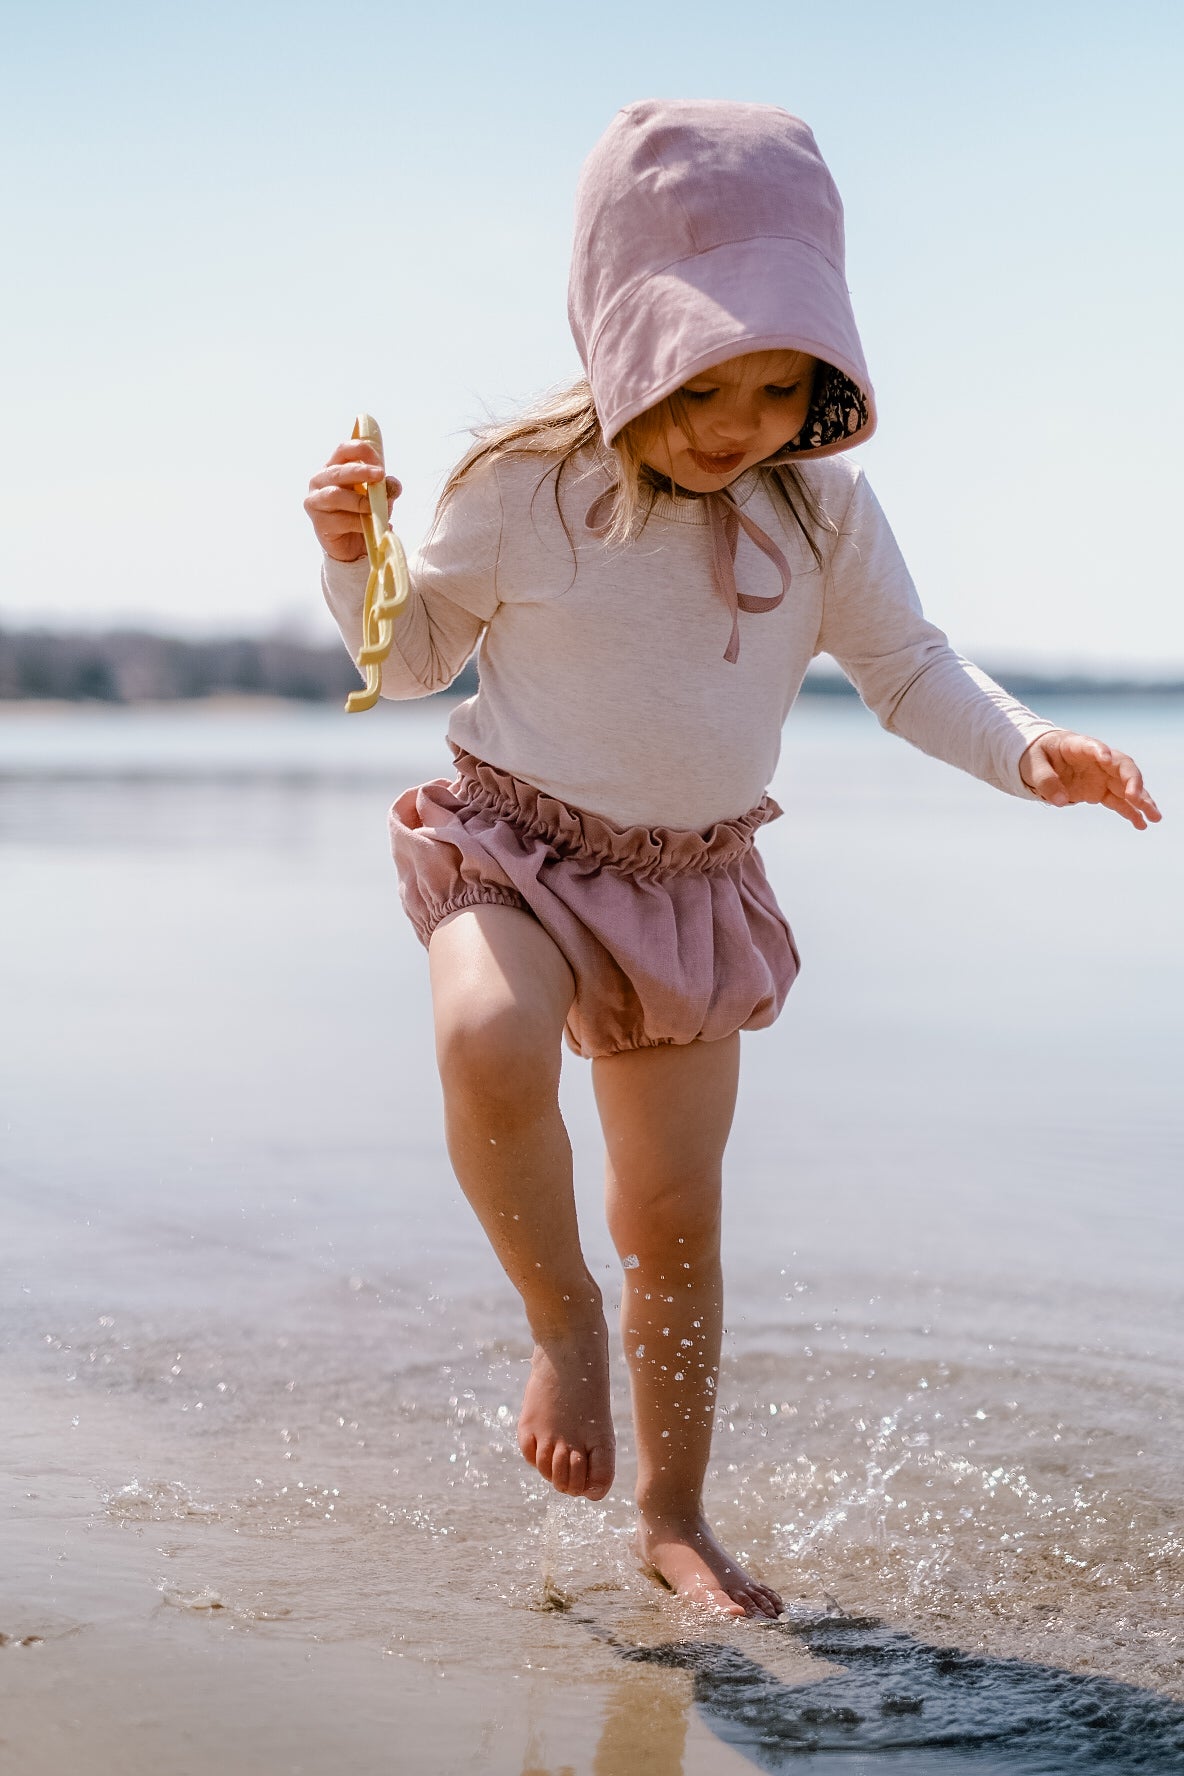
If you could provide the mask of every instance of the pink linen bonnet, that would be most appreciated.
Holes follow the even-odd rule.
[[[820,359],[810,414],[787,454],[830,455],[866,441],[876,424],[874,399],[845,279],[843,210],[839,195],[808,125],[776,106],[718,101],[641,101],[619,111],[584,163],[578,186],[568,314],[607,443],[630,421],[710,366],[749,352],[792,348]]]

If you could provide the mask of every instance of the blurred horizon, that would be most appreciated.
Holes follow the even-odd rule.
[[[281,624],[257,631],[190,636],[142,626],[83,629],[0,628],[0,710],[58,703],[118,706],[249,698],[339,705],[360,684],[356,668],[341,643],[310,634],[306,626]],[[1143,669],[1062,662],[1057,666],[1016,660],[987,660],[987,671],[1014,694],[1037,705],[1054,696],[1073,695],[1184,700],[1184,673],[1159,666]],[[856,700],[855,688],[830,658],[822,654],[811,662],[800,695]],[[472,696],[479,686],[476,655],[441,696]],[[406,701],[386,700],[395,708],[407,707]]]
[[[132,635],[191,646],[277,643],[330,654],[339,651],[343,665],[350,659],[328,612],[314,604],[308,607],[296,605],[258,614],[254,620],[132,612],[122,615],[113,612],[73,613],[52,610],[8,611],[0,606],[0,647],[5,637],[43,636],[50,642],[72,638],[96,641]],[[1118,684],[1184,684],[1184,652],[1174,657],[1128,654],[1117,658],[1086,649],[1036,650],[1002,646],[997,649],[977,650],[975,663],[992,676],[1018,675],[1038,681],[1079,683],[1095,681]],[[832,657],[819,653],[810,666],[808,679],[840,679],[856,694]],[[465,672],[475,669],[472,660]]]

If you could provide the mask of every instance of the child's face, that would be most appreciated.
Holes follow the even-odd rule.
[[[654,470],[692,492],[711,492],[727,485],[747,469],[779,451],[797,435],[805,421],[810,404],[815,359],[789,350],[742,355],[694,376],[678,390],[673,404],[679,419],[661,409],[655,415],[656,425],[643,444],[644,461]]]

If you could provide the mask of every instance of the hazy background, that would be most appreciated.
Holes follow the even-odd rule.
[[[571,203],[579,163],[618,106],[645,95],[732,97],[779,103],[810,120],[847,203],[850,282],[882,413],[880,434],[863,454],[932,611],[966,648],[990,657],[1106,665],[1184,663],[1184,620],[1172,531],[1162,520],[1175,479],[1180,344],[1181,9],[1173,4],[826,5],[660,6],[312,4],[90,5],[44,2],[6,10],[0,113],[8,271],[0,288],[0,622],[131,619],[191,630],[306,625],[310,636],[331,633],[315,589],[316,549],[300,507],[308,476],[365,406],[379,416],[407,491],[399,522],[409,542],[419,537],[468,423],[576,370],[564,309]]]

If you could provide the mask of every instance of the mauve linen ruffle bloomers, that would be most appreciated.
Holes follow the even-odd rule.
[[[769,796],[737,820],[719,822],[705,833],[662,827],[623,827],[569,806],[455,747],[457,775],[407,790],[390,809],[391,842],[405,910],[425,946],[442,919],[464,907],[491,903],[524,908],[535,916],[565,956],[577,983],[565,1035],[576,1053],[591,1058],[643,1047],[721,1039],[740,1029],[760,1029],[775,1021],[799,968],[798,951],[754,846],[755,832],[782,812]]]

